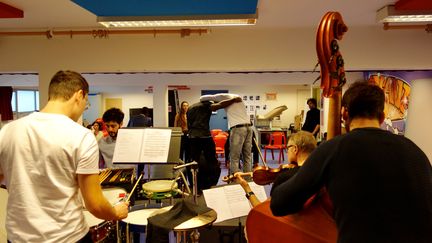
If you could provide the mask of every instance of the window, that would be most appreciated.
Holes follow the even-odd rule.
[[[16,91],[13,91],[12,96],[12,102],[11,100],[12,110],[14,112],[16,112]]]
[[[38,110],[39,110],[39,91],[35,90],[14,90],[12,95],[12,99],[11,103],[12,107],[12,111],[14,112],[14,118],[19,118],[24,116],[31,112]]]

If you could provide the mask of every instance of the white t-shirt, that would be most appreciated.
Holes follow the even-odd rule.
[[[250,123],[250,119],[247,113],[246,108],[246,107],[243,101],[241,102],[237,102],[232,104],[225,108],[226,114],[227,112],[228,122],[228,127],[230,128],[236,125],[243,124],[248,124]],[[221,94],[209,95],[205,95],[201,96],[200,101],[209,101],[207,100],[218,102],[229,99],[237,97],[241,97],[240,96],[236,94],[222,93]]]
[[[0,130],[0,173],[4,174],[9,194],[7,210],[6,226],[9,240],[13,242],[76,242],[86,235],[89,229],[84,217],[82,203],[78,195],[79,188],[76,174],[98,174],[98,147],[94,135],[88,130],[64,115],[36,112],[8,124]]]

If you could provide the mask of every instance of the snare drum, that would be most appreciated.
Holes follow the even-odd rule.
[[[145,183],[142,187],[143,191],[143,193],[147,198],[155,200],[159,200],[173,197],[177,194],[177,190],[178,186],[177,182],[175,182],[171,180],[156,180]]]
[[[104,196],[110,203],[112,205],[116,204],[124,198],[126,198],[127,191],[125,189],[117,187],[111,187],[107,188],[102,188],[102,192]]]
[[[90,232],[93,242],[103,242],[111,233],[115,233],[114,228],[114,223],[110,221],[105,221],[101,219],[99,219],[94,216],[89,212],[88,211],[84,211],[84,213],[85,219],[90,228]]]

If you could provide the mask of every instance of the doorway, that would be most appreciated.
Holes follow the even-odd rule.
[[[228,124],[225,109],[220,109],[212,113],[209,124],[210,130],[215,129],[222,129],[223,131],[227,131],[228,129]],[[229,93],[229,91],[227,90],[201,90],[201,95],[209,95],[221,93]]]

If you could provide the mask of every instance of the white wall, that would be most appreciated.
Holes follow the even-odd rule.
[[[140,72],[179,71],[259,71],[264,70],[311,71],[317,62],[315,47],[316,28],[292,29],[256,29],[252,27],[243,29],[233,28],[214,28],[210,34],[194,35],[182,38],[178,35],[133,35],[111,36],[105,39],[93,38],[88,36],[58,37],[49,40],[42,36],[12,37],[0,37],[0,52],[3,60],[0,64],[0,72],[34,72],[39,74],[40,106],[46,104],[49,80],[58,69],[69,69],[81,72],[121,72],[136,71]],[[345,69],[350,70],[393,70],[432,69],[430,58],[432,54],[432,36],[421,30],[397,30],[385,31],[380,27],[350,27],[340,44],[341,51],[345,60]],[[205,79],[206,83],[217,84],[218,80]],[[119,80],[120,84],[128,85],[128,80]],[[161,80],[167,84],[177,84],[170,80]],[[160,80],[147,80],[151,83],[159,84]],[[267,80],[262,80],[260,84],[265,85]],[[245,82],[237,85],[249,85]]]
[[[86,121],[90,124],[92,124],[97,118],[101,117],[102,107],[103,102],[102,97],[100,94],[92,94],[88,96],[88,101],[90,105],[87,110],[85,110],[82,116],[83,122]]]
[[[432,164],[432,147],[431,143],[432,133],[430,126],[432,118],[432,114],[430,104],[430,100],[432,89],[432,79],[419,79],[412,82],[412,87],[411,91],[408,115],[407,120],[407,124],[405,136],[409,138],[421,148],[425,153],[428,157]]]
[[[102,99],[104,100],[108,98],[122,98],[122,107],[118,107],[123,111],[125,115],[123,125],[126,126],[130,118],[129,115],[129,108],[141,108],[145,106],[149,108],[153,108],[153,94],[147,92],[142,88],[120,87],[116,87],[115,91],[107,92],[102,94]],[[106,109],[104,106],[104,102],[102,102],[102,109],[99,117],[102,117],[103,113]]]
[[[280,105],[286,105],[289,109],[282,113],[280,123],[282,127],[287,127],[294,122],[294,116],[300,113],[302,108],[306,108],[306,104],[298,104],[298,90],[310,90],[310,85],[300,85],[300,83],[312,83],[318,74],[314,73],[293,72],[293,73],[259,74],[228,74],[224,73],[212,74],[152,74],[150,78],[144,74],[138,74],[134,78],[140,80],[144,80],[140,83],[133,84],[142,86],[130,86],[120,85],[124,79],[131,78],[126,73],[125,75],[117,74],[109,77],[109,85],[104,87],[106,91],[101,94],[102,100],[108,98],[121,98],[123,103],[122,109],[125,113],[125,126],[129,120],[129,109],[145,106],[151,108],[155,108],[154,95],[144,90],[154,82],[164,82],[170,84],[187,84],[190,90],[179,90],[179,101],[187,101],[191,104],[198,102],[201,94],[201,90],[229,90],[229,92],[241,95],[261,95],[261,103],[267,105],[267,111],[261,110],[257,115],[263,115]],[[91,93],[93,87],[92,82],[99,86],[108,78],[104,79],[102,74],[96,75],[85,75],[90,84]],[[362,72],[348,72],[346,78],[351,82],[362,78]],[[266,93],[277,93],[277,100],[273,101],[265,101]],[[107,108],[101,107],[99,118]],[[223,82],[224,85],[215,85]]]
[[[70,69],[83,72],[167,71],[223,71],[278,70],[299,71],[312,70],[317,60],[315,48],[315,28],[295,29],[254,29],[218,28],[207,34],[201,36],[197,35],[182,38],[178,35],[161,35],[154,37],[150,35],[111,36],[106,39],[96,39],[87,36],[57,37],[49,40],[42,36],[32,37],[1,37],[0,42],[0,52],[4,61],[0,62],[0,72],[16,72],[33,71],[41,75],[40,86],[42,105],[46,102],[46,91],[50,77],[59,69]],[[421,69],[432,69],[430,58],[432,54],[432,36],[421,30],[398,30],[384,31],[379,27],[361,28],[351,27],[340,44],[347,70],[389,69],[394,70]]]
[[[88,36],[58,37],[49,40],[42,36],[30,37],[1,37],[0,42],[0,50],[3,60],[8,60],[0,63],[0,71],[37,71],[48,68],[54,70],[62,68],[72,69],[82,72],[91,72],[110,71],[114,72],[131,71],[204,71],[214,70],[218,71],[237,70],[282,70],[297,71],[312,70],[317,60],[315,48],[316,28],[294,29],[253,29],[220,28],[212,30],[211,34],[195,35],[182,38],[178,35],[129,35],[117,36],[113,35],[106,39],[93,38]],[[432,36],[421,30],[397,30],[385,31],[380,27],[372,27],[366,28],[350,27],[340,44],[342,54],[345,58],[345,65],[348,70],[371,69],[431,69],[432,65],[428,58],[432,52]]]
[[[261,104],[267,105],[267,110],[260,110],[256,115],[263,115],[267,113],[278,106],[285,105],[288,107],[288,110],[284,111],[281,116],[281,127],[289,127],[289,124],[294,121],[294,116],[298,114],[297,107],[297,89],[305,89],[305,86],[291,85],[267,85],[263,86],[255,85],[249,85],[247,86],[191,86],[191,90],[184,91],[182,90],[179,91],[179,100],[181,101],[185,100],[192,104],[198,102],[201,94],[201,90],[219,90],[228,89],[230,93],[238,94],[242,96],[245,95],[251,95],[255,96],[259,95],[261,98]],[[265,93],[277,93],[277,100],[267,101],[265,97],[266,97]]]

